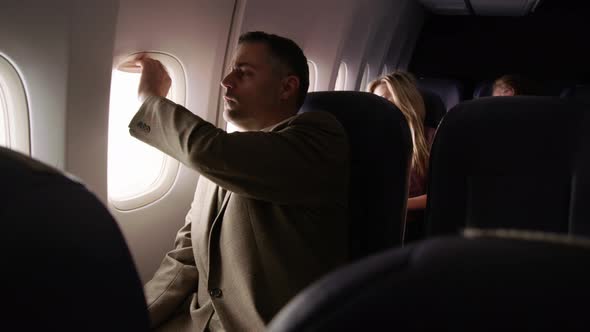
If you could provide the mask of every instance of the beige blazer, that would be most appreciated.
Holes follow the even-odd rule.
[[[330,113],[314,112],[299,114],[265,131],[227,133],[202,119],[181,106],[163,98],[150,97],[142,106],[129,125],[131,135],[163,151],[201,174],[185,225],[177,234],[175,248],[166,255],[152,280],[146,284],[145,291],[153,327],[160,326],[162,330],[191,331],[218,330],[221,326],[228,331],[260,331],[291,298],[317,278],[346,262],[348,242],[347,213],[349,166],[347,136],[339,123]]]

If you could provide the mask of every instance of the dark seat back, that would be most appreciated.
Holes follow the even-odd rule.
[[[483,97],[487,97],[492,96],[493,92],[493,89],[494,81],[490,80],[486,80],[478,83],[475,85],[473,95],[473,99],[477,99]]]
[[[405,210],[408,186],[408,178],[412,145],[408,126],[404,117],[394,104],[381,97],[365,92],[336,91],[309,93],[301,112],[314,111],[326,111],[334,115],[342,124],[349,138],[351,165],[349,212],[350,218],[350,247],[352,258],[359,258],[392,247],[401,245],[402,232],[405,221]]]
[[[450,79],[428,78],[421,78],[417,80],[417,85],[421,91],[426,90],[438,95],[442,100],[445,105],[446,109],[449,110],[453,107],[459,103],[464,100],[464,88],[463,84],[459,81]]]
[[[590,235],[590,207],[587,203],[590,199],[590,109],[578,103],[554,97],[517,97],[484,98],[460,104],[449,112],[439,127],[431,152],[427,207],[426,211],[427,231],[430,235],[454,233],[464,227],[524,229]]]
[[[587,281],[590,276],[590,271],[584,263],[590,259],[590,247],[540,242],[491,238],[477,240],[454,237],[433,239],[400,249],[394,249],[338,270],[309,287],[293,299],[270,323],[268,332],[350,331],[579,331],[587,330],[587,308],[583,305],[590,296],[590,287]]]
[[[423,99],[426,113],[424,125],[431,128],[436,128],[442,120],[447,111],[445,106],[440,96],[430,91],[422,89],[419,89]]]
[[[582,84],[573,86],[564,89],[561,95],[564,98],[570,99],[585,103],[590,103],[590,85],[580,85]]]
[[[2,182],[0,189],[0,217],[2,224],[0,239],[3,255],[3,297],[5,304],[3,311],[3,322],[5,326],[15,326],[24,331],[149,331],[149,320],[141,283],[124,239],[115,221],[103,205],[82,185],[70,180],[49,167],[11,150],[0,148],[0,175]]]

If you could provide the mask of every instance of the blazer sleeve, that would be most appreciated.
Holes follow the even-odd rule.
[[[152,328],[156,327],[168,320],[189,295],[195,292],[198,284],[198,273],[195,262],[191,240],[191,222],[188,222],[184,227],[179,230],[175,242],[175,249],[167,253],[160,266],[151,280],[144,286],[144,290]]]
[[[344,130],[340,124],[331,114],[324,112],[311,112],[300,114],[289,121],[279,129],[268,132],[260,131],[227,133],[182,107],[166,99],[158,97],[150,97],[144,103],[129,125],[131,135],[175,158],[187,166],[194,169],[220,186],[232,192],[252,198],[282,204],[324,203],[328,201],[344,201],[348,186],[348,141]]]

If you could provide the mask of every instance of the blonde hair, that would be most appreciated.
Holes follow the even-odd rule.
[[[425,108],[423,99],[416,86],[414,77],[409,73],[397,71],[380,77],[368,84],[367,90],[372,93],[381,85],[385,85],[392,97],[390,101],[398,107],[408,122],[412,137],[413,147],[412,166],[416,171],[418,175],[423,176],[426,174],[428,168],[429,152],[429,148],[426,141],[424,124],[425,112]]]

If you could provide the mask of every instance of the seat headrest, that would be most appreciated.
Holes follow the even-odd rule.
[[[562,97],[575,100],[586,103],[590,103],[590,85],[577,85],[575,86],[569,87],[564,89],[561,95]]]
[[[449,79],[427,78],[421,78],[417,80],[417,86],[422,90],[426,90],[436,94],[440,97],[445,105],[446,109],[449,110],[454,106],[461,102],[464,98],[464,85],[460,81],[456,80]]]
[[[437,128],[438,124],[442,121],[442,119],[446,113],[446,108],[440,96],[427,90],[419,89],[423,99],[426,113],[424,125],[431,128]]]
[[[364,331],[390,329],[404,331],[500,331],[509,326],[511,330],[533,330],[574,331],[587,329],[586,306],[580,304],[586,302],[590,295],[590,271],[583,262],[590,260],[590,249],[560,244],[496,238],[469,239],[458,237],[441,237],[420,242],[402,249],[390,250],[335,271],[306,289],[285,306],[269,324],[268,331],[274,332],[315,331]]]
[[[521,95],[534,96],[559,96],[563,89],[563,86],[569,85],[568,82],[561,80],[555,80],[539,81],[539,80],[521,77],[520,80],[524,91],[521,91]],[[493,92],[494,80],[486,80],[476,84],[473,94],[473,99],[492,96]]]
[[[348,136],[350,147],[351,168],[349,210],[350,218],[350,245],[353,258],[361,257],[394,246],[401,245],[402,229],[405,218],[405,203],[407,192],[409,168],[412,149],[412,143],[408,125],[404,117],[394,104],[383,98],[367,92],[342,91],[310,92],[300,112],[323,111],[331,113],[340,121]]]
[[[447,113],[437,132],[431,151],[428,199],[426,214],[430,235],[455,233],[464,227],[523,229],[582,235],[590,235],[590,209],[586,203],[590,193],[590,110],[579,103],[554,97],[515,96],[505,97],[483,98],[462,103]]]
[[[479,83],[475,86],[473,94],[473,99],[479,99],[477,98],[492,96],[493,92],[493,89],[494,81],[488,80]]]
[[[0,207],[2,222],[0,241],[4,250],[3,263],[10,273],[4,273],[6,288],[2,295],[10,304],[4,313],[5,325],[26,326],[26,330],[77,331],[148,331],[149,323],[142,286],[125,241],[115,221],[100,201],[82,185],[67,178],[54,169],[19,153],[0,147],[0,175],[2,182],[0,189]]]

